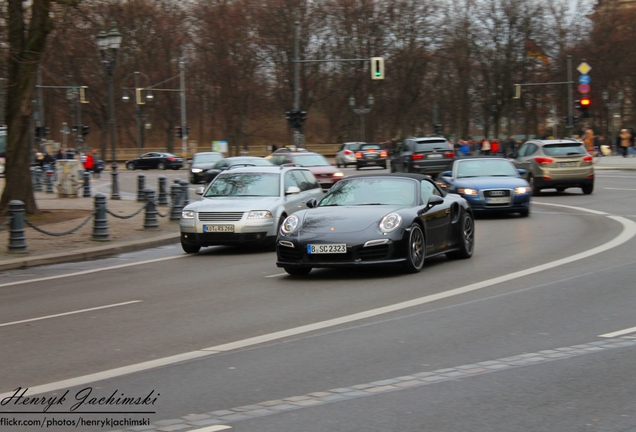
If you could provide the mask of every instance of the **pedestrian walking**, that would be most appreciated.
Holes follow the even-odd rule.
[[[489,140],[487,139],[483,139],[481,143],[481,146],[480,151],[482,155],[490,155],[491,151],[491,145]]]
[[[634,144],[634,138],[631,132],[627,129],[622,129],[616,141],[616,147],[620,150],[623,157],[627,157],[630,149]]]

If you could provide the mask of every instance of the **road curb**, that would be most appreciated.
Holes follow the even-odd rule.
[[[38,266],[64,263],[68,262],[88,260],[94,258],[121,253],[137,251],[145,249],[178,243],[180,239],[180,234],[176,233],[173,233],[146,240],[138,240],[77,250],[64,253],[49,254],[37,256],[27,256],[29,254],[16,258],[0,260],[0,271],[10,270]]]

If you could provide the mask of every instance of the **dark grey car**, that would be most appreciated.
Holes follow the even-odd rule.
[[[190,183],[195,184],[202,183],[204,180],[204,175],[206,171],[210,169],[219,161],[224,158],[221,152],[199,152],[194,155],[190,165]]]
[[[417,137],[405,139],[393,155],[391,161],[391,172],[400,172],[421,173],[433,176],[451,169],[452,164],[456,157],[455,151],[449,141],[443,137],[434,136],[436,137]]]

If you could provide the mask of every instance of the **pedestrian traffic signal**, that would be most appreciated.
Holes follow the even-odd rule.
[[[374,80],[381,80],[385,78],[384,61],[384,57],[372,57],[371,60],[371,78]]]

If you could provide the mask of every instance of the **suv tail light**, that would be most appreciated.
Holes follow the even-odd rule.
[[[444,154],[445,158],[455,158],[456,156],[455,152],[453,152],[449,151]]]
[[[412,154],[411,157],[412,160],[420,160],[424,159],[424,156],[425,155],[416,153],[417,154]]]
[[[545,165],[550,164],[554,162],[553,159],[549,158],[541,157],[535,157],[534,159],[537,163],[541,165]]]
[[[353,154],[354,153],[350,150],[346,149],[345,151],[344,149],[344,154],[348,156],[349,155]]]
[[[593,161],[593,157],[590,155],[588,155],[583,158],[584,163],[585,162],[592,163]]]

